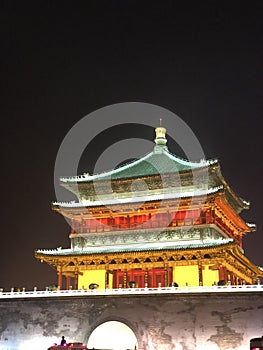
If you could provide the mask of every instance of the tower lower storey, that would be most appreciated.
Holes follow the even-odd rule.
[[[99,289],[114,288],[128,288],[132,285],[141,288],[147,287],[151,288],[162,287],[166,287],[175,282],[180,286],[197,286],[201,285],[206,286],[210,286],[219,283],[231,283],[231,285],[254,284],[258,278],[258,271],[253,268],[246,259],[238,259],[242,255],[237,246],[233,243],[218,249],[213,248],[204,250],[183,251],[177,252],[172,251],[162,252],[145,252],[126,254],[87,256],[59,256],[61,257],[42,256],[42,260],[44,260],[55,267],[58,275],[58,279],[57,283],[60,288],[67,289],[71,287],[75,289],[88,289],[91,284],[97,284]]]
[[[216,267],[212,265],[208,265],[202,266],[196,265],[182,266],[171,267],[147,268],[136,268],[128,270],[127,269],[121,270],[92,270],[86,271],[79,275],[77,281],[77,289],[88,289],[91,284],[98,284],[98,289],[113,288],[124,288],[135,287],[142,288],[146,287],[153,288],[171,286],[174,282],[179,286],[186,286],[184,285],[195,286],[202,285],[207,286],[211,286],[221,281],[229,282],[233,285],[241,285],[245,280],[238,276],[233,271],[229,271],[225,266]],[[248,283],[254,283],[251,279]]]
[[[179,286],[209,286],[219,283],[231,283],[231,285],[254,284],[263,273],[245,257],[242,249],[236,240],[220,236],[218,231],[211,227],[202,229],[189,231],[182,236],[182,232],[172,230],[163,232],[141,232],[132,236],[134,241],[132,242],[130,236],[122,234],[113,236],[107,241],[108,237],[104,235],[86,238],[76,235],[72,235],[72,249],[61,249],[46,251],[37,251],[36,256],[41,262],[45,261],[56,269],[58,276],[57,285],[62,289],[67,289],[71,287],[75,289],[89,288],[90,284],[97,284],[99,289],[112,288],[129,288],[131,284],[139,288],[150,287],[148,288],[167,287],[174,282]],[[148,243],[142,242],[141,234]],[[108,244],[114,240],[115,244]],[[126,240],[125,245],[121,240]]]

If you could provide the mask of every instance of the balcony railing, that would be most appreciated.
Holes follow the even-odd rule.
[[[27,291],[24,289],[18,292],[12,291],[4,291],[0,288],[0,299],[34,298],[43,298],[72,297],[85,296],[89,297],[110,295],[113,296],[128,295],[141,295],[154,294],[158,295],[167,294],[178,294],[211,293],[244,293],[263,292],[263,285],[259,283],[255,285],[236,285],[216,286],[218,285],[210,286],[190,286],[178,287],[138,288],[100,289],[87,290],[83,288],[76,290],[72,289],[66,290],[60,290],[60,289],[51,291],[47,289],[45,290],[38,290],[35,287],[33,291]]]

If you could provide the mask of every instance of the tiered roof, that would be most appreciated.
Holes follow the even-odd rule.
[[[217,239],[208,239],[203,241],[189,242],[185,243],[167,241],[162,243],[156,242],[137,243],[116,245],[117,244],[108,245],[93,247],[87,247],[78,250],[66,249],[38,250],[37,252],[52,256],[61,256],[93,254],[102,254],[118,252],[129,252],[152,251],[167,251],[171,250],[202,249],[212,248],[213,247],[226,246],[234,242],[234,239],[221,237],[223,238]]]
[[[84,174],[80,176],[70,177],[64,177],[60,178],[61,183],[80,182],[102,181],[107,179],[116,180],[131,178],[145,177],[154,175],[194,171],[196,169],[205,168],[212,164],[216,164],[219,160],[207,160],[203,159],[198,162],[191,162],[174,155],[165,149],[155,149],[145,156],[139,159],[122,166],[116,169],[94,175]]]
[[[139,226],[119,229],[114,226],[107,231],[90,232],[74,231],[70,234],[71,248],[67,249],[41,250],[36,250],[36,256],[47,261],[52,265],[57,265],[61,259],[76,259],[80,265],[84,257],[92,265],[92,259],[106,261],[120,255],[133,257],[150,254],[178,255],[186,255],[204,252],[215,253],[219,258],[223,254],[234,254],[239,259],[242,266],[247,266],[255,275],[259,274],[257,268],[244,256],[240,239],[244,233],[256,230],[254,225],[245,223],[238,213],[249,207],[249,203],[237,196],[222,176],[220,165],[218,159],[208,160],[203,159],[198,162],[189,161],[173,155],[166,146],[165,128],[160,127],[156,129],[155,145],[153,151],[141,158],[112,170],[93,175],[85,174],[73,177],[64,177],[60,178],[61,185],[77,195],[78,201],[62,202],[54,202],[52,208],[73,220],[97,219],[108,217],[138,215],[138,207],[141,214],[151,213],[161,203],[164,212],[181,205],[184,211],[194,197],[195,201],[195,209],[202,209],[202,203],[209,211],[212,207],[222,219],[222,223],[199,223],[195,226],[187,225],[156,228]],[[148,186],[132,193],[132,185],[135,180],[143,180]],[[224,231],[224,218],[227,218],[230,227],[235,227],[235,232],[233,236]],[[96,184],[100,190],[100,194],[96,193]]]
[[[220,165],[218,159],[205,160],[205,159],[195,162],[183,159],[170,153],[166,145],[167,141],[165,135],[166,129],[159,126],[156,130],[155,146],[152,152],[139,159],[123,165],[118,168],[101,173],[91,175],[86,173],[80,176],[66,177],[60,177],[60,185],[77,195],[79,202],[72,201],[68,202],[57,202],[53,203],[55,207],[68,208],[89,207],[93,206],[131,203],[143,201],[147,201],[160,200],[172,198],[182,198],[204,196],[212,193],[223,192],[232,208],[238,213],[245,209],[249,209],[249,203],[238,196],[234,192],[222,176]],[[161,179],[160,187],[153,190],[141,191],[136,191],[136,197],[133,197],[129,191],[123,190],[122,182],[131,182],[136,179],[142,179],[150,184],[158,177],[168,178],[173,179],[174,175],[179,176],[181,180],[194,177],[197,173],[195,181],[189,186],[189,181],[182,181],[171,185],[171,180],[166,186]],[[93,184],[97,183],[101,184],[109,182],[114,183],[116,188],[120,185],[121,190],[114,191],[108,194],[100,190],[99,197],[94,193]]]

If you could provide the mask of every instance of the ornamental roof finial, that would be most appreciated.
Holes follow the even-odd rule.
[[[161,147],[163,149],[167,150],[166,143],[167,143],[166,134],[166,130],[162,125],[162,118],[160,118],[160,126],[155,129],[156,135],[155,141],[156,145],[158,149]]]

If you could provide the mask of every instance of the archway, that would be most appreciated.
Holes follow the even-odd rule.
[[[123,350],[133,350],[138,349],[138,345],[136,337],[133,331],[125,324],[121,322],[115,321],[108,321],[103,323],[96,328],[91,334],[88,341],[87,346],[90,349],[102,349]]]

